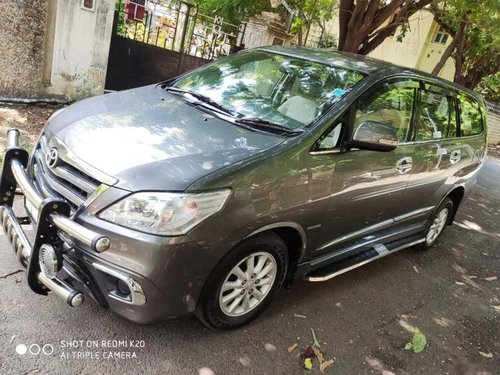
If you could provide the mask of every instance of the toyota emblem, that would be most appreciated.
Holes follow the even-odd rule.
[[[57,165],[59,157],[59,154],[57,149],[55,148],[50,148],[46,156],[46,161],[49,168],[53,168]]]

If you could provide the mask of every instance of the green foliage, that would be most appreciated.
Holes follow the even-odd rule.
[[[117,34],[122,36],[124,35],[126,30],[125,23],[125,16],[124,9],[125,5],[123,1],[118,0],[115,4],[115,11],[118,12],[117,29]]]
[[[454,52],[455,66],[457,70],[454,81],[472,89],[476,87],[483,77],[495,76],[500,68],[500,22],[498,8],[498,0],[478,0],[473,2],[468,0],[449,0],[431,8],[439,23],[453,36],[459,35]],[[489,83],[498,83],[498,77],[489,81]]]
[[[194,0],[194,2],[200,9],[202,13],[212,16],[217,15],[223,17],[225,22],[231,23],[237,25],[262,12],[263,11],[271,11],[271,5],[269,0]]]
[[[488,101],[498,104],[500,103],[500,72],[495,72],[497,73],[483,77],[479,85],[478,90]]]
[[[326,33],[323,37],[318,46],[320,48],[336,48],[338,44],[336,37],[329,33]]]
[[[330,47],[336,45],[336,41],[330,37],[330,41],[326,40],[326,22],[332,19],[334,12],[334,8],[337,3],[337,0],[288,0],[288,3],[292,9],[297,10],[291,28],[291,32],[299,35],[299,44],[302,44],[302,36],[308,33],[309,29],[313,25],[319,26],[323,32],[323,37],[318,47]]]
[[[289,18],[289,14],[285,7],[281,5],[274,9],[271,8],[270,0],[193,0],[199,7],[202,13],[210,15],[218,15],[224,17],[224,21],[237,25],[264,11],[271,11],[280,15],[284,21]],[[334,14],[333,10],[337,2],[336,0],[287,0],[287,3],[295,12],[291,27],[291,32],[299,35],[299,45],[302,39],[302,35],[307,33],[311,25],[315,24],[325,31],[325,22],[331,19]],[[332,46],[336,45],[336,41],[330,38],[323,43],[327,46]]]

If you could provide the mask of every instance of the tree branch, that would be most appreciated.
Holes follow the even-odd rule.
[[[373,31],[380,27],[387,19],[393,15],[396,11],[404,2],[404,0],[392,0],[389,4],[382,8],[378,11],[374,18],[371,26],[369,32]],[[430,0],[424,0],[427,1],[432,1]]]
[[[433,75],[438,76],[440,72],[444,66],[446,62],[451,55],[455,49],[460,35],[459,33],[456,33],[452,41],[447,47],[440,59],[439,61],[433,69],[431,73]]]
[[[365,55],[371,52],[376,48],[389,36],[397,29],[398,25],[394,23],[383,28],[378,31],[375,36],[362,46],[359,52],[359,54]]]

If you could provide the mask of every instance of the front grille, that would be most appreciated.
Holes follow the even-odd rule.
[[[32,168],[36,186],[41,193],[46,197],[55,197],[65,199],[70,205],[74,212],[84,203],[87,198],[100,184],[100,182],[76,168],[65,160],[60,155],[55,167],[48,166],[46,157],[49,149],[47,138],[42,134],[33,155],[32,164]]]

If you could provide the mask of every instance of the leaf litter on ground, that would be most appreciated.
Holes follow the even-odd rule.
[[[425,349],[427,342],[426,336],[417,328],[414,333],[412,338],[410,342],[409,342],[405,345],[404,350],[411,350],[415,353],[419,353],[423,351]]]
[[[307,347],[303,354],[301,356],[304,362],[303,363],[304,368],[311,370],[313,367],[313,361],[315,357],[318,360],[319,364],[320,373],[324,375],[325,369],[335,363],[336,359],[334,358],[327,360],[325,360],[324,356],[320,349],[320,345],[315,332],[311,327],[311,332],[313,340],[313,344]],[[289,352],[296,347],[292,345],[289,349]]]

